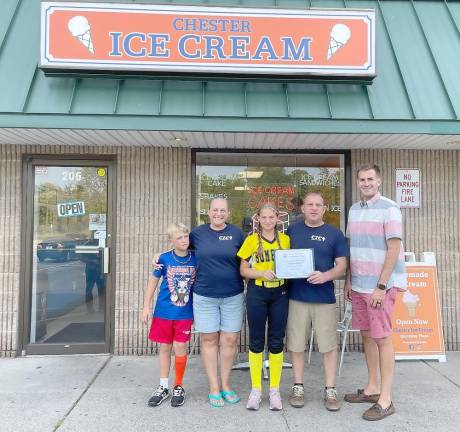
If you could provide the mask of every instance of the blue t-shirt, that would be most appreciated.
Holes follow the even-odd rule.
[[[239,271],[240,261],[237,257],[237,253],[244,240],[244,234],[242,230],[234,225],[229,224],[223,229],[218,231],[211,229],[209,224],[204,224],[193,229],[190,235],[191,246],[195,251],[197,262],[197,274],[194,292],[201,296],[217,298],[225,298],[235,296],[243,291],[243,281]]]
[[[172,320],[176,320],[193,319],[192,295],[192,291],[196,275],[196,257],[192,251],[185,257],[179,256],[172,251],[169,251],[160,255],[158,263],[163,265],[162,269],[152,271],[152,276],[162,279],[153,315],[155,317]]]
[[[327,271],[334,267],[336,258],[341,257],[345,257],[349,255],[347,242],[342,232],[338,229],[328,224],[317,227],[310,227],[306,225],[304,221],[300,221],[288,227],[287,232],[291,239],[291,249],[297,249],[312,248],[314,251],[314,256],[315,270],[323,272]],[[305,279],[291,279],[289,285],[289,295],[291,299],[304,302],[313,303],[327,303],[331,304],[336,302],[334,291],[334,285],[333,281],[329,281],[323,284],[311,284]]]

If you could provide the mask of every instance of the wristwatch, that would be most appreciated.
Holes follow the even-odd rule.
[[[384,284],[378,283],[377,286],[378,289],[382,290],[386,290],[387,287],[386,284]]]

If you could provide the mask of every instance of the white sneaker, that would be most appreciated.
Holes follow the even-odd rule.
[[[261,391],[260,389],[253,388],[250,393],[246,407],[249,410],[257,410],[259,409],[262,398]]]
[[[270,406],[270,410],[277,411],[283,410],[282,409],[282,402],[279,390],[278,388],[272,388],[270,389],[269,398]]]

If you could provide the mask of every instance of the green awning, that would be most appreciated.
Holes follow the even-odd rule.
[[[371,85],[273,82],[254,80],[243,82],[166,80],[135,78],[120,79],[95,77],[48,77],[37,67],[39,51],[39,0],[3,0],[0,18],[0,128],[138,129],[153,130],[250,131],[321,133],[416,133],[459,134],[460,98],[460,2],[456,1],[278,0],[223,0],[172,2],[193,4],[293,8],[375,8],[377,15],[377,76]],[[142,3],[163,3],[143,0]]]

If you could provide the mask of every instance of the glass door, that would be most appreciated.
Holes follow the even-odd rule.
[[[29,178],[32,186],[29,190],[29,213],[30,234],[28,267],[29,281],[29,327],[26,349],[27,353],[52,353],[109,352],[109,280],[111,240],[109,226],[110,216],[109,205],[109,182],[111,171],[110,163],[94,164],[87,165],[81,161],[52,165],[33,161],[29,167]]]

